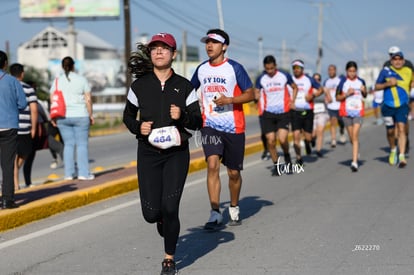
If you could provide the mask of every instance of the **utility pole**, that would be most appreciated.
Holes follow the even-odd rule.
[[[366,39],[365,38],[363,45],[363,62],[364,66],[368,66],[368,43]]]
[[[262,68],[263,64],[262,66],[263,58],[264,58],[263,55],[263,38],[261,36],[258,38],[259,54],[259,72],[262,71]]]
[[[277,51],[280,52],[280,56],[277,56],[277,60],[278,68],[280,69],[289,70],[290,64],[290,56],[291,54],[296,52],[296,50],[288,47],[285,39],[282,40],[281,48],[278,48]]]
[[[68,32],[67,30],[68,42],[69,56],[70,56],[75,60],[77,60],[78,59],[77,54],[77,44],[76,33],[74,25],[74,19],[73,17],[69,17],[68,20]]]
[[[289,68],[289,62],[287,50],[286,41],[285,39],[282,40],[281,53],[281,64],[282,68]]]
[[[183,69],[183,73],[182,73],[184,77],[187,77],[187,33],[185,30],[183,33],[182,51],[181,56]]]
[[[324,5],[326,5],[327,4],[323,2],[319,2],[318,6],[319,6],[318,26],[318,49],[316,67],[316,71],[319,73],[321,73],[321,69],[322,63],[321,65],[321,60],[323,56],[322,41],[323,19],[323,11]]]
[[[131,36],[130,15],[130,7],[129,0],[124,0],[124,28],[125,32],[124,51],[125,64],[126,84],[126,94],[127,94],[132,81],[132,78],[130,73],[129,72],[128,68],[128,64],[131,52]]]
[[[222,7],[221,0],[217,0],[217,6],[219,18],[219,25],[220,29],[224,30],[224,20],[223,16]]]

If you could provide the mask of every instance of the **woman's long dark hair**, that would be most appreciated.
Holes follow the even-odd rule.
[[[134,78],[138,78],[148,73],[153,71],[153,65],[150,57],[149,50],[146,45],[142,44],[143,43],[138,43],[137,46],[137,50],[131,53],[131,55],[128,62],[128,67],[129,71],[133,76]]]
[[[73,59],[69,56],[67,56],[62,59],[62,67],[67,78],[69,82],[70,81],[69,76],[70,71],[73,71],[75,63]]]

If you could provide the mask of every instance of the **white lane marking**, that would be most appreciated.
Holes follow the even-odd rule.
[[[139,203],[139,198],[131,201],[103,210],[90,214],[77,218],[73,219],[69,221],[52,226],[48,228],[37,231],[20,237],[4,242],[0,244],[0,250],[38,237],[60,230],[73,225],[88,221],[94,218],[126,208],[138,203]]]
[[[134,199],[134,200],[115,206],[96,212],[73,219],[69,221],[52,226],[20,237],[7,241],[0,243],[0,250],[37,238],[54,232],[80,223],[85,222],[98,217],[129,207],[136,204],[140,204],[140,199]],[[185,188],[199,184],[206,181],[204,177],[190,182],[185,185]],[[263,161],[259,160],[250,162],[244,165],[244,169],[245,168],[251,167]],[[225,171],[220,172],[220,176],[226,175],[228,173]]]

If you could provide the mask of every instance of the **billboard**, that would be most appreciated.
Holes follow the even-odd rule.
[[[20,17],[23,19],[33,19],[56,18],[64,18],[73,17],[77,18],[100,17],[120,17],[120,0],[43,0],[20,0]]]

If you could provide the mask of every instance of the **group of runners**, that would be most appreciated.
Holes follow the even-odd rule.
[[[276,141],[280,143],[286,164],[293,164],[289,149],[288,134],[292,131],[297,168],[303,166],[301,147],[303,135],[306,154],[311,154],[313,144],[320,135],[320,126],[330,120],[333,128],[342,119],[353,147],[351,170],[358,171],[358,137],[363,115],[363,98],[367,93],[364,81],[357,76],[357,64],[351,60],[346,66],[346,77],[337,78],[335,65],[329,66],[329,78],[322,86],[317,80],[304,73],[305,63],[298,59],[291,63],[293,75],[279,70],[274,56],[267,56],[264,60],[264,71],[253,84],[243,66],[225,55],[230,43],[230,36],[221,29],[210,29],[202,39],[208,58],[197,67],[190,81],[175,73],[171,65],[177,54],[177,45],[174,37],[167,33],[156,33],[148,44],[138,44],[129,61],[129,69],[136,79],[129,90],[123,116],[124,124],[138,139],[137,168],[142,215],[146,221],[156,225],[156,230],[164,242],[164,257],[160,274],[165,275],[178,273],[174,257],[180,229],[179,206],[189,166],[189,129],[201,131],[203,149],[207,166],[206,184],[210,207],[210,216],[204,226],[205,230],[218,230],[223,224],[223,206],[228,210],[228,225],[237,226],[243,224],[239,203],[242,181],[245,141],[245,120],[242,105],[257,99],[261,112],[260,119],[269,155],[275,164],[272,175],[279,175]],[[391,56],[391,66],[381,73],[376,88],[384,90],[384,104],[390,102],[387,89],[396,90],[397,97],[408,89],[406,84],[412,80],[396,81],[402,71],[404,80],[407,72],[398,59],[404,56],[400,52]],[[221,184],[220,171],[221,163],[226,167],[230,200],[225,205],[220,202]],[[390,121],[389,116],[398,124],[399,140],[405,128],[399,125],[403,117],[400,112],[393,113],[394,107],[383,111],[385,121]],[[331,146],[336,147],[336,128],[332,129]],[[321,144],[317,142],[317,154],[321,156]],[[405,104],[406,99],[401,96],[399,104]],[[399,155],[400,166],[406,160]],[[340,141],[345,142],[342,131]],[[392,122],[386,122],[388,128]]]
[[[350,60],[345,67],[346,74],[338,77],[336,66],[332,64],[328,66],[328,79],[322,82],[320,74],[316,73],[312,76],[304,73],[305,65],[303,61],[298,59],[291,63],[292,76],[289,72],[279,70],[274,56],[270,55],[263,59],[264,71],[256,78],[255,91],[255,98],[258,106],[264,151],[261,159],[271,159],[274,164],[271,171],[272,176],[280,176],[282,171],[295,172],[288,167],[303,166],[301,147],[305,148],[306,155],[310,155],[314,146],[317,157],[323,157],[322,151],[324,131],[327,123],[330,122],[330,147],[335,148],[337,144],[337,125],[339,125],[340,133],[339,141],[345,145],[346,139],[343,129],[347,130],[349,141],[352,145],[352,151],[350,167],[352,172],[357,172],[359,168],[359,134],[364,115],[364,99],[367,95],[368,91],[364,80],[358,76],[358,66],[356,62]],[[376,97],[380,94],[382,99],[379,104],[387,132],[387,138],[390,148],[389,161],[390,165],[397,165],[401,168],[406,166],[406,156],[409,147],[408,128],[409,104],[413,104],[414,96],[412,85],[413,71],[411,62],[405,60],[402,52],[398,47],[394,46],[389,49],[389,59],[384,65],[375,83]],[[296,157],[295,165],[290,155],[288,136],[291,131],[293,139],[293,147]],[[283,153],[284,161],[283,165],[289,169],[280,169],[281,162],[276,147],[277,142]],[[295,169],[301,171],[304,169]]]

